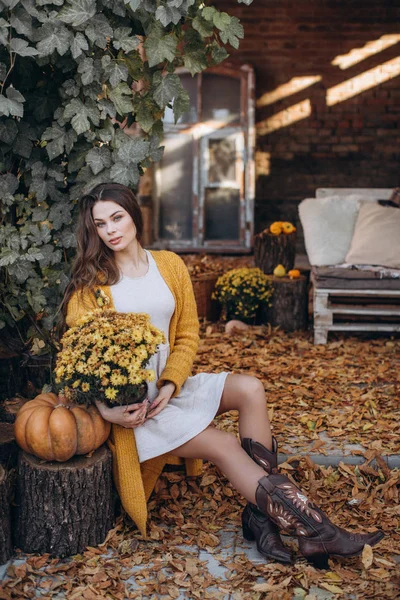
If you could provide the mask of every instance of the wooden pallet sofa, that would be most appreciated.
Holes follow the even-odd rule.
[[[314,315],[314,344],[326,344],[330,331],[400,332],[400,209],[379,205],[378,200],[388,200],[392,194],[392,189],[369,189],[321,188],[316,191],[316,197],[300,202],[299,215],[303,227],[306,248],[309,260],[312,266],[311,279],[313,285]]]

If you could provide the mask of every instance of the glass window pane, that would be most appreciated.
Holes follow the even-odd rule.
[[[205,189],[205,240],[235,240],[239,239],[239,227],[240,193],[239,189],[220,188],[214,189]]]
[[[160,166],[160,188],[157,193],[160,198],[159,231],[160,239],[183,240],[192,239],[192,198],[193,160],[193,141],[191,136],[180,133],[174,136],[164,138],[165,151]]]
[[[189,111],[186,112],[179,118],[177,123],[193,123],[197,122],[198,118],[197,106],[198,104],[197,97],[198,99],[197,87],[198,81],[197,76],[193,77],[185,74],[180,76],[181,82],[183,86],[189,94],[190,104]],[[174,118],[173,109],[167,107],[165,110],[164,119],[163,118],[164,123],[174,124]]]
[[[214,138],[209,140],[209,156],[208,179],[209,183],[219,183],[236,181],[236,157],[235,138],[224,138],[218,139]]]
[[[240,120],[240,107],[241,103],[240,84],[240,79],[216,74],[207,74],[203,74],[202,93],[203,120],[215,120],[229,122]]]

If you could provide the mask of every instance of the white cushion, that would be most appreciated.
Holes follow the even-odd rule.
[[[348,196],[335,195],[323,198],[311,198],[303,200],[299,206],[299,216],[303,228],[306,251],[311,265],[316,266],[325,266],[343,263],[350,246],[359,209],[363,196],[358,194],[352,194]]]
[[[355,226],[354,234],[349,251],[345,257],[345,261],[350,264],[356,264],[379,265],[396,269],[400,269],[400,211],[398,208],[384,207],[376,203],[361,203]]]

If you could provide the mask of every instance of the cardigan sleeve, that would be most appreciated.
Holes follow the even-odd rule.
[[[92,293],[86,290],[82,290],[74,293],[71,297],[68,303],[67,310],[66,319],[66,323],[68,327],[73,327],[79,318],[83,316],[88,312],[92,311],[98,307],[94,293]]]
[[[190,375],[199,344],[199,324],[197,312],[197,307],[194,295],[193,288],[189,273],[185,264],[179,256],[173,255],[175,257],[174,266],[176,270],[177,280],[177,319],[175,339],[173,349],[167,361],[165,368],[156,386],[160,387],[167,381],[171,381],[175,384],[176,388],[173,395],[178,395],[183,384]]]

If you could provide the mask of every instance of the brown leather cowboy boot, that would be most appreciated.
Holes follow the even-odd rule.
[[[293,563],[292,554],[284,545],[281,540],[278,527],[270,518],[258,510],[258,509],[253,503],[247,503],[242,515],[242,523],[243,537],[249,541],[256,541],[256,545],[259,552],[263,555],[283,563]],[[277,469],[277,443],[275,438],[273,438],[273,449],[271,452],[261,444],[249,438],[244,438],[241,443],[243,448],[250,457],[268,473],[274,473]]]
[[[293,534],[298,537],[300,552],[311,562],[319,567],[326,568],[328,556],[338,556],[349,557],[359,555],[362,551],[365,544],[373,546],[379,542],[384,536],[383,532],[378,530],[372,533],[360,534],[349,532],[333,524],[321,510],[313,505],[297,486],[292,483],[286,476],[278,474],[271,474],[260,479],[256,494],[257,507],[267,515],[277,524],[279,528]]]

